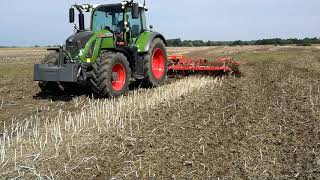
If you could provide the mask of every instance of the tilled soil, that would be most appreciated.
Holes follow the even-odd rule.
[[[33,64],[38,63],[44,58],[47,53],[45,49],[39,48],[17,48],[7,49],[0,49],[0,117],[1,125],[3,121],[11,122],[18,122],[35,115],[54,116],[59,109],[70,110],[74,110],[73,102],[71,103],[73,97],[67,96],[45,96],[41,94],[36,82],[32,82],[33,76]]]
[[[273,58],[263,57],[261,61],[247,61],[241,66],[242,78],[226,77],[221,81],[221,85],[202,89],[186,96],[181,97],[169,107],[165,104],[159,106],[148,113],[141,114],[139,126],[135,128],[133,132],[121,133],[113,132],[97,136],[93,139],[80,139],[83,141],[73,158],[75,168],[67,172],[63,171],[64,164],[60,164],[58,160],[49,166],[55,178],[62,179],[203,179],[251,179],[264,178],[291,179],[295,178],[302,179],[312,178],[316,179],[320,177],[320,91],[319,50],[307,50],[303,49],[299,55],[289,56],[289,59],[279,61]],[[190,53],[189,55],[195,57],[199,55]],[[263,51],[267,54],[268,49]]]
[[[288,61],[280,63],[267,61],[244,65],[245,76],[241,78],[228,78],[224,80],[221,86],[204,89],[181,99],[170,107],[160,106],[149,114],[143,115],[140,130],[132,136],[106,135],[82,149],[86,157],[98,153],[100,157],[96,161],[101,170],[93,173],[88,173],[82,168],[79,173],[73,174],[71,178],[91,177],[105,179],[113,178],[118,179],[209,179],[215,178],[230,179],[266,178],[289,179],[295,178],[302,179],[312,178],[316,179],[320,177],[320,125],[319,121],[320,113],[319,95],[320,81],[320,71],[310,71],[305,67],[300,67]]]

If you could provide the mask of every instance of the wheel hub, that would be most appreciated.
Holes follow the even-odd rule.
[[[152,58],[152,72],[155,78],[158,79],[162,79],[165,74],[165,57],[163,52],[162,49],[158,48],[154,51]]]
[[[120,64],[115,64],[112,68],[111,80],[112,88],[116,91],[120,91],[124,88],[126,81],[126,72],[125,68],[122,64],[118,63]]]
[[[116,72],[112,72],[112,81],[117,81],[118,79],[118,73]]]

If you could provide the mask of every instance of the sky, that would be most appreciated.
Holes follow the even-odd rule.
[[[154,26],[154,30],[162,33],[167,39],[176,38],[180,38],[186,40],[212,40],[216,41],[231,40],[252,40],[277,37],[284,38],[320,37],[320,0],[185,0],[181,1],[167,0],[146,0],[147,6],[149,10],[147,13],[147,23]],[[73,33],[72,25],[68,23],[68,10],[71,5],[76,3],[78,4],[87,3],[91,4],[108,3],[117,3],[121,0],[71,0],[3,0],[1,4],[0,19],[0,45],[19,46],[62,44],[68,36]],[[140,0],[138,2],[144,2]]]

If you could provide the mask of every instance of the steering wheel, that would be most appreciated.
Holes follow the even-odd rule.
[[[107,30],[112,31],[110,27],[111,26],[105,26],[104,29]]]

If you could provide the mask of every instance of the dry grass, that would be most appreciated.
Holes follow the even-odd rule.
[[[40,62],[40,60],[44,58],[44,57],[47,53],[44,48],[0,48],[0,64],[2,65],[6,65],[10,64],[13,65],[30,64]]]
[[[101,99],[95,100],[88,98],[88,102],[79,113],[61,113],[56,117],[52,118],[42,119],[36,116],[16,124],[8,124],[8,122],[3,122],[4,130],[0,143],[1,155],[0,153],[1,166],[0,174],[4,177],[48,177],[53,178],[52,169],[61,167],[51,167],[50,171],[43,171],[40,164],[51,159],[55,159],[64,158],[64,156],[60,157],[61,154],[67,153],[71,162],[73,154],[78,150],[73,149],[71,154],[70,146],[75,147],[79,147],[83,143],[84,139],[90,141],[90,137],[111,132],[128,132],[139,131],[139,127],[142,119],[132,119],[132,117],[138,117],[147,112],[147,114],[160,104],[165,103],[168,107],[182,96],[184,96],[208,86],[212,86],[218,82],[215,78],[206,78],[190,77],[192,78],[183,79],[171,84],[155,89],[148,89],[133,92],[131,96],[126,96],[116,99]],[[76,101],[76,105],[83,103]],[[69,171],[73,171],[72,167]]]

